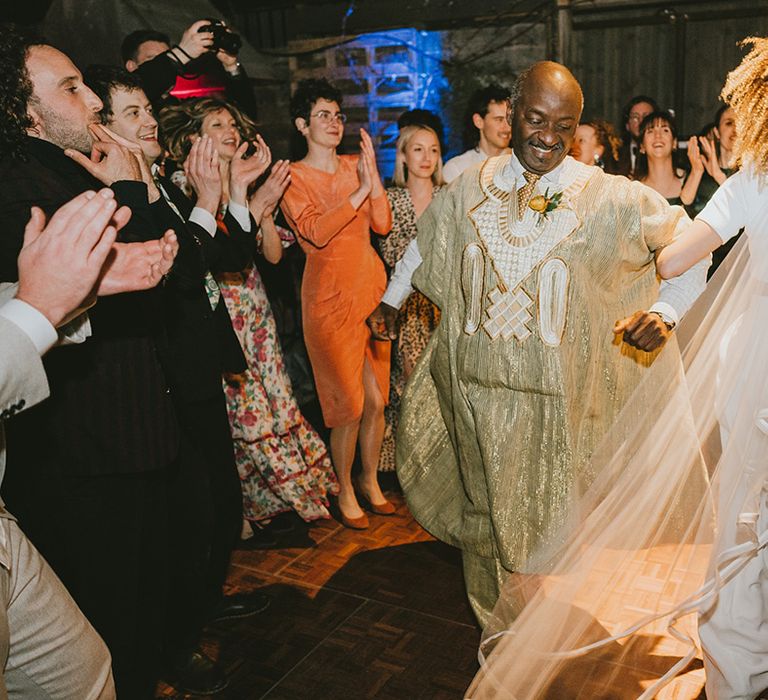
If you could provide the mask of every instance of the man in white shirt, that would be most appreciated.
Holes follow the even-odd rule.
[[[175,253],[173,235],[163,242],[124,244],[122,256],[116,255],[108,267],[104,264],[114,245],[117,229],[127,220],[125,208],[118,212],[113,193],[108,190],[84,192],[58,210],[46,227],[43,212],[34,207],[18,262],[19,283],[0,285],[0,422],[47,398],[49,389],[41,356],[58,342],[83,342],[91,332],[87,320],[79,310],[92,304],[96,294],[108,290],[113,293],[145,289],[155,285],[169,270]],[[109,651],[54,573],[0,502],[0,696],[45,698],[62,697],[113,700],[115,696]],[[68,339],[59,335],[72,314],[79,315],[76,334]],[[5,471],[4,426],[0,423],[0,481]]]
[[[565,66],[541,61],[519,76],[511,97],[513,154],[489,159],[465,172],[455,184],[440,193],[419,221],[419,235],[398,265],[379,309],[370,320],[373,331],[392,337],[394,310],[409,293],[410,280],[441,309],[441,321],[405,392],[398,435],[396,468],[412,513],[431,534],[462,549],[467,594],[480,623],[486,625],[504,580],[512,571],[524,571],[528,560],[567,517],[572,487],[591,481],[587,466],[590,454],[685,311],[704,287],[708,260],[658,288],[653,252],[669,243],[689,221],[680,207],[672,207],[650,188],[584,165],[567,156],[584,103],[580,86]]]
[[[471,166],[481,163],[489,157],[501,155],[512,151],[509,147],[511,132],[506,116],[509,90],[498,85],[492,84],[475,92],[471,97],[467,108],[468,130],[473,133],[475,146],[463,153],[448,160],[443,167],[443,177],[448,184]]]

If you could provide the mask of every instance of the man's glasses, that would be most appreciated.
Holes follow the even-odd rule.
[[[318,112],[310,115],[310,117],[315,117],[323,124],[328,124],[332,122],[337,121],[343,124],[347,122],[347,115],[340,113],[332,114],[330,111],[322,110]]]

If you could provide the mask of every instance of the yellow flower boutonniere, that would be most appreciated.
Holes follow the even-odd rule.
[[[537,195],[531,198],[528,204],[529,208],[538,213],[539,217],[538,223],[540,224],[548,218],[548,214],[559,207],[562,196],[562,191],[549,195],[549,190],[547,189],[544,195]]]

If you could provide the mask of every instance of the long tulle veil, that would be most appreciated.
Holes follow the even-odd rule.
[[[757,516],[768,465],[768,278],[750,256],[744,235],[724,263],[663,352],[680,354],[680,362],[654,363],[592,458],[595,480],[575,496],[572,520],[506,584],[480,646],[481,669],[466,694],[468,698],[558,699],[695,698],[703,682],[696,622],[717,604],[719,591],[766,543]]]

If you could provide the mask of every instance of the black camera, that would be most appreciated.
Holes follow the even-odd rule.
[[[210,49],[213,52],[221,50],[231,55],[236,55],[239,51],[242,45],[242,41],[239,35],[228,30],[224,22],[220,20],[208,18],[209,24],[201,26],[197,32],[211,32],[213,35],[213,42]]]

